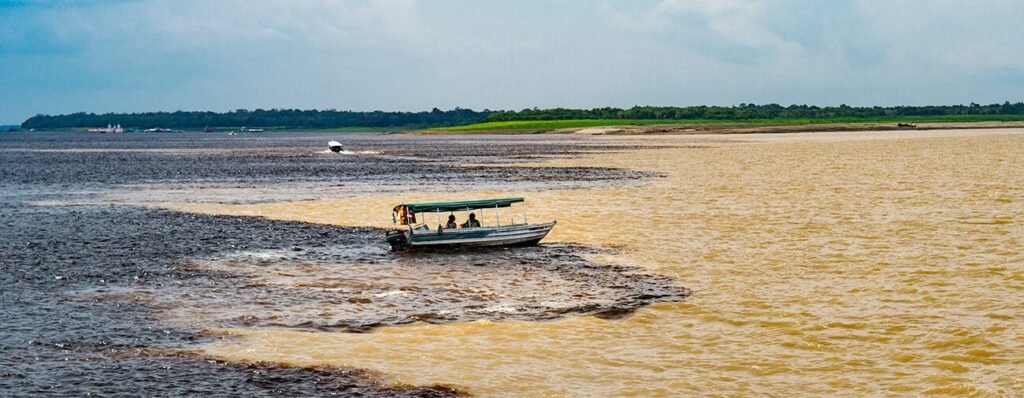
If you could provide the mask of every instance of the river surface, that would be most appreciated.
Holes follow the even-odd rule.
[[[202,215],[173,209],[181,204],[269,204],[285,199],[311,201],[433,188],[466,191],[473,187],[514,187],[525,190],[569,189],[610,184],[641,184],[651,173],[598,167],[508,167],[508,163],[635,149],[623,144],[591,144],[567,137],[482,138],[438,138],[348,134],[139,134],[117,135],[37,133],[0,135],[0,275],[4,286],[0,311],[0,395],[31,396],[107,395],[358,396],[448,396],[468,393],[456,383],[407,384],[367,367],[327,365],[298,365],[284,362],[221,360],[202,351],[203,347],[235,338],[220,331],[244,328],[362,334],[387,326],[505,320],[547,321],[586,314],[613,321],[651,303],[683,301],[691,292],[667,276],[586,258],[610,250],[566,243],[511,250],[393,254],[387,249],[381,228],[331,225],[328,219],[302,222],[230,215]],[[338,155],[323,149],[329,139],[342,139],[350,148]],[[362,211],[389,214],[391,205]]]
[[[1,135],[4,278],[4,329],[0,393],[123,393],[137,387],[171,396],[189,391],[258,395],[354,393],[374,395],[587,396],[754,396],[1020,396],[1024,379],[1024,129],[715,136],[597,137],[555,136],[483,137],[341,136],[352,152],[342,155],[322,153],[321,143],[338,135],[162,136],[158,139],[53,134],[28,137]],[[405,201],[470,199],[491,196],[526,196],[530,220],[559,220],[551,235],[537,248],[393,255],[379,242],[394,204]]]

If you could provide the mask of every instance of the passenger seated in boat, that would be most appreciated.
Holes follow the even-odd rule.
[[[475,213],[470,213],[469,216],[468,220],[462,224],[462,228],[470,228],[479,227],[481,226],[480,222],[476,219]]]
[[[453,215],[449,215],[446,226],[446,228],[450,229],[454,229],[458,227],[456,220],[456,217],[452,214]]]

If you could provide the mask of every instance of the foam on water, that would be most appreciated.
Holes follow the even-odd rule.
[[[383,153],[379,151],[373,151],[367,150],[361,151],[341,150],[343,151],[336,152],[329,150],[324,150],[315,153],[321,154],[325,154],[332,155],[330,154],[343,155],[379,155]]]
[[[228,253],[207,259],[190,261],[190,268],[209,276],[191,284],[136,289],[131,297],[143,297],[166,322],[188,328],[258,327],[267,326],[327,330],[366,331],[374,327],[415,322],[442,323],[485,319],[489,320],[516,319],[535,320],[609,312],[626,313],[649,303],[682,300],[689,292],[664,278],[643,274],[631,269],[598,264],[579,257],[587,248],[561,245],[514,249],[404,253],[397,255],[378,245],[295,247],[287,251],[251,251]]]

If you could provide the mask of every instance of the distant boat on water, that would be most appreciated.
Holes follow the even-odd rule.
[[[338,153],[342,151],[343,147],[341,143],[333,140],[328,142],[328,148],[333,152]]]
[[[248,128],[243,126],[242,128],[241,126],[240,132],[263,132],[266,130],[259,128]]]
[[[125,133],[125,129],[119,124],[114,125],[108,124],[107,128],[91,128],[87,130],[88,132],[95,133],[116,134]]]

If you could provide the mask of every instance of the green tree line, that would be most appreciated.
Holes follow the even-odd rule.
[[[742,104],[730,107],[714,106],[667,107],[649,106],[636,106],[626,109],[609,107],[588,109],[568,109],[564,108],[542,109],[535,108],[518,111],[495,111],[485,118],[485,122],[549,120],[612,119],[664,119],[668,120],[709,119],[725,120],[780,119],[880,118],[887,117],[976,115],[1024,115],[1024,103],[1019,102],[1015,103],[1006,102],[1002,104],[981,105],[973,103],[966,105],[932,106],[854,107],[843,105],[832,107],[823,107],[803,105],[784,106],[776,104],[757,105],[753,104]]]
[[[191,129],[243,127],[317,129],[322,128],[366,127],[388,128],[397,127],[419,128],[442,127],[478,123],[492,112],[458,108],[445,111],[435,108],[431,111],[415,112],[388,112],[380,111],[364,112],[331,110],[263,109],[249,110],[241,109],[225,113],[192,111],[129,113],[76,113],[64,115],[36,115],[22,123],[21,129],[53,129],[99,127],[111,124],[120,124],[126,128],[154,128]]]
[[[672,120],[705,119],[718,120],[795,119],[871,118],[930,116],[1003,115],[1024,115],[1024,102],[1007,103],[984,105],[973,103],[966,105],[869,107],[853,107],[845,105],[825,107],[804,105],[752,104],[741,104],[737,106],[693,106],[683,107],[637,106],[627,109],[611,107],[584,109],[554,108],[550,109],[525,109],[518,111],[477,111],[459,108],[443,111],[436,108],[430,111],[416,112],[388,112],[380,111],[364,112],[331,110],[263,109],[249,110],[241,109],[225,113],[194,111],[129,113],[76,113],[64,115],[35,115],[20,125],[24,129],[53,129],[99,127],[109,124],[120,124],[127,128],[156,128],[188,129],[245,127],[310,129],[356,127],[389,128],[427,128],[456,126],[484,122],[595,119],[655,119]]]

